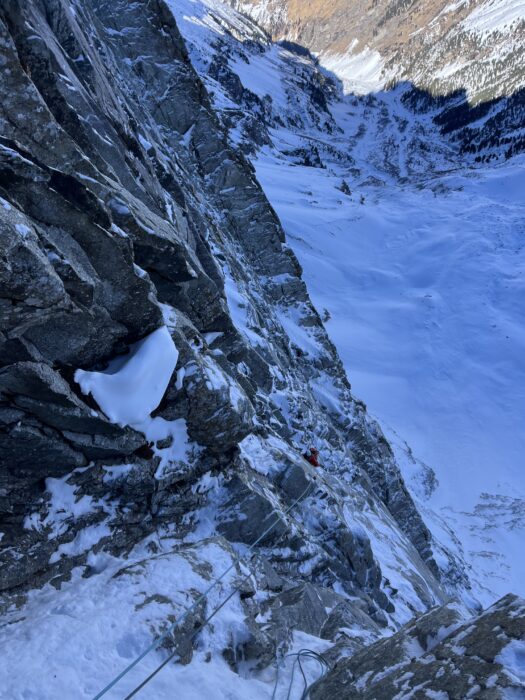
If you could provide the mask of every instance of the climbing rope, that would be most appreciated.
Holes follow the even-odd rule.
[[[303,679],[303,690],[300,700],[304,700],[308,697],[309,687],[308,681],[302,665],[302,658],[312,659],[318,662],[321,668],[321,674],[317,680],[323,677],[330,668],[330,666],[324,657],[320,654],[312,650],[304,648],[294,653],[285,655],[284,659],[294,657],[294,662],[292,666],[291,675],[286,700],[290,700],[294,682],[296,664],[298,665]],[[278,687],[279,677],[279,664],[277,664],[276,678],[272,695],[270,700],[275,700]]]
[[[165,632],[156,639],[132,662],[122,671],[93,698],[93,700],[99,700],[151,652],[159,647],[169,636],[174,630],[178,626],[185,620],[188,615],[196,609],[198,605],[206,599],[209,594],[227,575],[235,566],[237,561],[233,561],[231,565],[218,577],[209,586],[194,602],[191,606],[184,611],[180,618],[176,620],[167,628]],[[275,521],[249,546],[247,552],[252,550],[274,529],[281,520],[278,516]],[[126,699],[133,697],[147,683],[169,662],[170,658],[168,658],[142,683],[129,694]],[[306,495],[308,491],[313,487],[310,481],[307,486],[299,497],[284,511],[283,515],[286,516]],[[215,610],[204,624],[206,624],[218,611],[237,591],[235,588],[231,595]],[[248,574],[243,580],[247,579],[252,574]],[[271,514],[264,519],[266,520]]]
[[[143,681],[130,693],[123,700],[130,700],[156,676],[174,657],[178,655],[178,651],[175,650]],[[217,606],[207,618],[192,634],[189,641],[192,641],[206,626],[209,622],[230,599],[238,592],[243,581],[247,579],[252,573],[242,579],[240,584],[237,585],[228,597]]]
[[[296,657],[293,664],[287,700],[289,700],[293,686],[295,667],[297,663],[303,678],[304,688],[301,700],[306,699],[308,692],[308,683],[302,665],[301,657],[312,658],[316,660],[321,664],[322,672],[320,678],[324,676],[329,666],[323,657],[313,650],[303,649],[293,654],[289,654],[284,658]],[[243,583],[252,576],[251,572],[239,579],[238,584],[232,591],[195,630],[188,640],[193,641],[198,634],[204,629],[211,620],[241,588]],[[176,649],[145,679],[126,696],[123,700],[131,700],[142,689],[173,659],[179,654]],[[309,489],[314,488],[310,482],[301,495],[285,512],[286,515],[304,498]],[[279,664],[276,666],[276,680],[272,700],[273,700],[277,689],[279,677]],[[287,529],[280,535],[275,544],[279,543],[284,538]],[[319,478],[319,474],[315,472],[311,476],[316,483]],[[329,488],[325,479],[321,478],[322,482]],[[296,525],[300,526],[296,519],[291,516]],[[277,524],[278,520],[273,523],[269,531]],[[249,550],[255,546],[257,541],[250,546]],[[182,618],[174,624],[182,623]],[[250,556],[250,562],[255,553]]]
[[[250,570],[247,574],[240,578],[237,584],[230,594],[225,598],[195,630],[190,636],[189,641],[193,641],[198,634],[205,628],[210,621],[226,604],[235,594],[239,592],[244,582],[252,576]],[[130,700],[156,676],[168,663],[178,655],[178,651],[175,650],[142,682],[129,694],[123,700]],[[277,539],[274,546],[278,544],[283,540],[287,530],[287,528]],[[257,554],[252,553],[249,561]],[[308,489],[305,489],[304,495]]]

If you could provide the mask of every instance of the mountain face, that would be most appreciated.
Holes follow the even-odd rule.
[[[379,89],[392,81],[410,81],[417,87],[439,95],[446,95],[456,90],[466,89],[470,101],[476,103],[513,94],[524,87],[523,71],[518,58],[522,56],[525,37],[525,8],[522,2],[491,0],[461,0],[457,2],[439,1],[420,3],[409,0],[400,0],[395,2],[338,0],[328,3],[322,0],[303,2],[296,0],[229,0],[230,4],[253,18],[270,33],[274,40],[286,39],[307,47],[320,56],[323,66],[331,67],[346,79],[352,92]]]
[[[332,2],[298,2],[294,0],[228,0],[230,5],[252,17],[276,40],[284,39],[308,48],[318,56],[323,67],[337,75],[343,82],[345,91],[352,94],[377,93],[398,83],[408,83],[412,89],[405,99],[414,107],[424,111],[438,106],[440,114],[433,116],[442,132],[452,134],[466,153],[481,153],[480,158],[487,157],[486,148],[497,147],[487,155],[494,158],[498,152],[508,157],[523,151],[525,144],[522,129],[525,118],[525,76],[522,68],[525,55],[525,7],[522,2],[491,0],[471,0],[416,3],[405,0],[394,2],[350,2],[343,0]]]
[[[156,640],[155,648],[108,693],[115,698],[130,692],[173,651],[177,659],[148,685],[150,698],[172,697],[175,684],[184,697],[229,697],[266,697],[274,682],[273,665],[306,646],[325,654],[328,687],[349,670],[336,662],[388,637],[395,649],[423,631],[456,649],[465,621],[480,608],[462,554],[432,534],[405,484],[390,443],[352,391],[341,360],[307,292],[300,265],[249,159],[268,149],[301,167],[323,170],[324,151],[349,168],[359,167],[341,139],[346,127],[337,111],[338,86],[304,49],[277,47],[257,25],[219,3],[38,0],[6,1],[0,9],[3,72],[0,117],[1,327],[0,331],[1,601],[2,687],[7,697],[93,697]],[[457,671],[484,684],[487,699],[524,686],[512,654],[519,653],[525,615],[519,599],[510,596],[489,612],[503,631],[490,653],[495,674],[470,669],[487,634],[485,616],[470,620],[468,653],[455,659]],[[402,126],[382,103],[367,106],[386,144],[394,129],[417,145],[393,171],[400,178],[431,166],[439,170],[458,157],[458,147],[437,139],[438,160],[423,147],[429,125]],[[323,470],[316,470],[300,456],[312,442],[321,450]],[[269,74],[249,68],[257,59],[274,71]],[[432,648],[421,645],[422,669]],[[434,474],[426,467],[425,482],[431,491]],[[314,147],[320,133],[335,137]]]
[[[327,71],[307,49],[287,40],[274,44],[249,17],[236,14],[219,2],[178,2],[175,11],[193,63],[203,78],[230,138],[253,162],[259,179],[283,223],[287,238],[300,260],[311,293],[357,391],[380,419],[429,528],[460,558],[472,564],[470,579],[479,582],[475,595],[487,604],[511,588],[520,590],[524,574],[521,553],[525,519],[525,496],[520,466],[525,437],[521,427],[523,411],[523,321],[524,207],[521,193],[525,185],[522,156],[507,158],[503,148],[484,136],[495,129],[491,113],[459,131],[446,128],[455,98],[438,99],[406,82],[370,95],[346,95],[343,82]],[[496,111],[504,124],[519,114],[503,99]],[[466,148],[462,137],[466,132],[471,143],[480,143],[482,151]]]

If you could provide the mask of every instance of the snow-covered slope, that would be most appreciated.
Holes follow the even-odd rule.
[[[352,200],[339,192],[337,176],[294,166],[292,187],[290,169],[264,156],[258,163],[257,172],[283,222],[304,270],[315,304],[331,316],[326,326],[342,357],[355,390],[382,424],[398,435],[386,435],[404,451],[400,435],[419,458],[435,469],[439,484],[430,501],[457,534],[480,579],[497,595],[508,589],[523,590],[524,575],[522,550],[525,531],[525,488],[523,476],[525,387],[523,318],[524,293],[525,172],[522,161],[472,177],[462,173],[440,178],[429,189],[356,186]],[[420,469],[406,457],[408,472]]]
[[[304,83],[315,83],[319,72],[312,58],[288,46],[240,44],[228,37],[225,28],[239,17],[227,14],[222,4],[209,0],[205,3],[177,3],[179,22],[189,44],[192,58],[213,92],[216,106],[223,111],[232,138],[242,145],[250,92],[232,92],[230,70],[267,105],[258,127],[269,135],[253,159],[258,177],[284,225],[289,240],[301,262],[314,303],[327,320],[327,328],[342,357],[356,392],[385,426],[416,493],[426,502],[428,522],[449,545],[459,547],[472,566],[488,601],[510,589],[523,591],[523,558],[520,554],[525,529],[525,485],[523,475],[525,391],[524,278],[525,169],[522,156],[494,167],[479,167],[454,140],[442,135],[435,123],[443,106],[413,111],[413,92],[408,88],[362,97],[335,97],[334,84],[324,84],[327,110],[305,100]],[[213,44],[226,63],[220,76],[211,70],[216,54],[208,48]],[[246,23],[245,36],[255,41],[257,29]],[[439,485],[431,483],[426,463],[435,470]],[[222,12],[222,27],[215,19]]]
[[[525,4],[521,0],[433,0],[423,3],[410,1],[362,0],[355,2],[314,0],[305,4],[294,0],[228,0],[230,5],[250,15],[276,39],[286,38],[308,47],[320,56],[322,64],[339,75],[350,92],[369,92],[385,86],[390,81],[410,80],[419,88],[432,90],[435,94],[444,95],[457,90],[465,90],[470,100],[477,102],[512,94],[525,87],[525,77],[522,69],[525,46]]]

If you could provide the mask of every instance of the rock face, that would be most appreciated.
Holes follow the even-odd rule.
[[[355,400],[339,359],[308,296],[297,261],[243,151],[232,145],[188,56],[171,7],[163,0],[132,4],[126,0],[7,0],[1,6],[0,197],[0,395],[1,523],[0,584],[5,623],[14,623],[23,640],[25,624],[12,604],[22,607],[27,590],[52,582],[58,598],[75,587],[89,600],[93,590],[105,616],[103,589],[118,597],[129,577],[136,595],[149,594],[131,607],[155,635],[220,571],[206,559],[212,555],[247,579],[238,554],[258,542],[247,561],[252,579],[243,582],[237,601],[245,634],[217,641],[231,666],[237,668],[238,653],[260,667],[268,665],[298,630],[336,644],[335,649],[356,649],[447,599],[430,534],[404,484],[389,445],[362,403]],[[112,423],[73,379],[78,368],[105,372],[110,362],[124,362],[131,344],[166,324],[178,351],[177,369],[145,432]],[[154,576],[177,568],[195,573],[199,586],[173,601]],[[191,660],[195,631],[207,611],[202,605],[171,639],[185,662]],[[321,124],[333,124],[325,109],[330,83],[309,87],[306,100]],[[322,450],[326,471],[317,472],[301,458],[301,450],[314,440]],[[443,550],[456,576],[454,591],[469,589],[466,571]],[[240,85],[218,59],[212,69],[236,91]],[[257,132],[259,146],[268,140],[266,129],[244,119],[245,134]],[[341,630],[356,625],[362,634],[345,644]],[[264,113],[265,101],[251,100]],[[126,638],[113,639],[120,649]]]
[[[460,136],[466,129],[449,130],[443,108],[457,126],[461,121],[461,100],[438,99],[405,83],[373,94],[345,95],[338,76],[328,75],[309,50],[289,41],[273,43],[249,17],[239,15],[223,3],[209,0],[205,3],[179,2],[173,8],[191,58],[233,143],[248,155],[267,194],[281,217],[291,246],[301,260],[314,299],[352,377],[353,368],[363,367],[365,387],[378,368],[374,358],[379,352],[385,376],[406,366],[404,380],[413,387],[404,409],[394,406],[402,395],[395,391],[371,392],[380,401],[392,427],[413,418],[414,441],[427,431],[429,446],[441,419],[457,409],[456,429],[471,409],[456,403],[459,375],[449,376],[449,392],[429,386],[424,392],[410,364],[405,363],[405,342],[414,352],[413,361],[433,378],[433,358],[437,353],[444,358],[462,339],[473,318],[484,325],[479,314],[456,315],[457,295],[477,308],[480,291],[463,289],[464,281],[482,279],[493,264],[482,253],[457,264],[465,245],[451,246],[445,254],[456,271],[476,260],[479,274],[458,275],[454,284],[435,285],[443,270],[443,256],[421,255],[420,242],[456,231],[460,242],[469,231],[474,248],[481,242],[480,225],[500,255],[499,236],[508,240],[519,231],[524,214],[520,199],[500,217],[499,190],[493,189],[495,173],[502,183],[522,176],[520,157],[503,164],[509,150],[498,143],[506,129],[492,139],[496,115],[488,101],[465,112],[467,119],[488,109],[491,115],[466,128],[476,144],[484,143],[480,153]],[[507,523],[516,532],[516,513],[525,513],[524,503],[509,502],[509,517],[499,510],[497,496],[488,510],[480,481],[475,481],[481,497],[477,516],[457,516],[478,541],[478,546],[458,553],[471,561],[475,572],[492,570],[490,587],[500,585],[501,554],[507,558],[507,536],[494,531],[494,522]],[[417,497],[427,501],[440,486],[432,471],[420,464],[415,477],[412,451],[398,455]],[[390,314],[392,294],[408,299],[408,309],[419,296],[421,281],[432,286],[415,316],[407,310],[405,327],[400,329],[398,312]],[[390,279],[392,269],[404,270],[395,292],[386,284],[381,305],[368,305],[383,286],[377,284],[376,260],[380,261],[382,280]],[[479,220],[470,213],[470,205],[479,190],[477,183],[482,182],[495,193]],[[458,567],[437,554],[442,580],[450,581],[453,596],[458,580]],[[399,490],[388,486],[383,464],[374,474],[393,512]],[[383,341],[370,344],[368,335],[351,333],[357,318],[365,329],[384,330]],[[483,513],[491,534],[493,555],[488,555],[484,524],[471,531],[471,520]],[[466,539],[447,516],[448,541],[453,547]],[[440,445],[458,445],[447,424],[442,426]],[[477,364],[472,370],[472,380],[484,397],[492,396],[492,388],[479,386]],[[497,294],[497,300],[488,290],[483,309],[512,298]],[[497,262],[517,274],[515,252]],[[441,492],[444,496],[452,465],[442,466]],[[428,420],[414,407],[427,396]],[[418,352],[423,346],[429,349],[426,362],[419,365]],[[520,113],[504,107],[498,114],[512,119]],[[254,122],[265,144],[259,148],[254,140]],[[359,460],[359,435],[352,446],[354,460]],[[463,500],[454,486],[458,509],[463,513]],[[499,161],[497,169],[479,162],[486,159]],[[432,275],[414,276],[414,269],[419,266]],[[472,496],[468,480],[463,487],[464,498]],[[471,459],[467,453],[458,462],[458,470]],[[491,459],[484,449],[488,474],[492,473]],[[452,214],[448,222],[438,225],[444,212]],[[449,326],[447,342],[442,332],[455,319],[457,328]],[[494,358],[507,351],[499,346],[494,349]],[[514,587],[503,584],[498,597]],[[513,384],[507,391],[520,401]],[[508,562],[512,570],[516,559],[511,552]],[[522,410],[518,404],[516,414],[518,426]],[[460,367],[451,356],[451,367]],[[426,212],[427,226],[419,212]],[[508,233],[500,233],[500,221]],[[463,394],[470,405],[471,393]],[[382,352],[391,343],[392,352]],[[509,185],[506,192],[518,191]]]
[[[188,488],[193,475],[213,467],[225,471],[241,441],[251,434],[272,433],[300,443],[315,431],[326,443],[330,462],[352,470],[352,460],[342,457],[349,439],[356,445],[356,459],[377,502],[387,501],[385,477],[397,485],[391,513],[430,566],[429,536],[404,486],[378,428],[351,397],[346,377],[301,281],[298,263],[284,244],[281,227],[242,155],[229,146],[190,61],[172,14],[164,2],[151,3],[146,11],[128,3],[86,2],[73,11],[67,4],[52,1],[5,5],[1,13],[6,75],[2,105],[2,287],[3,311],[0,382],[2,421],[3,494],[5,505],[3,588],[29,584],[28,571],[18,564],[18,548],[24,549],[31,534],[31,560],[40,562],[37,533],[26,526],[28,516],[47,509],[47,477],[62,478],[75,468],[95,468],[124,461],[139,464],[149,450],[153,465],[162,461],[164,447],[147,448],[144,435],[109,423],[96,405],[89,405],[72,378],[76,367],[97,368],[167,320],[179,352],[180,383],[174,379],[158,415],[186,423],[189,439],[200,446],[200,458],[178,478]],[[382,601],[380,570],[365,535],[351,534],[344,529],[336,538],[338,548],[357,568],[350,578]],[[252,516],[267,513],[273,508],[265,493],[254,493],[250,477],[229,481],[225,512],[236,502]],[[319,406],[314,381],[327,380],[344,409],[337,415]],[[309,345],[305,353],[284,329],[295,327]],[[221,525],[231,539],[248,541],[255,531],[239,532]],[[286,396],[289,406],[286,418],[275,398]]]
[[[394,697],[427,698],[431,697],[495,699],[510,697],[525,698],[525,680],[523,674],[523,653],[525,649],[525,602],[509,594],[480,616],[462,625],[460,613],[451,606],[438,608],[419,618],[388,639],[380,641],[337,664],[333,670],[311,690],[312,700],[321,700],[334,697],[374,700],[389,700]]]

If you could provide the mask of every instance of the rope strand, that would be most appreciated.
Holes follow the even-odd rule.
[[[198,634],[205,628],[210,621],[239,590],[244,582],[245,581],[252,576],[251,571],[240,579],[238,584],[232,591],[212,612],[198,627],[192,634],[189,641],[193,641]],[[138,692],[174,658],[177,656],[178,652],[175,649],[160,666],[156,669],[138,686],[129,694],[123,700],[129,700],[135,696]],[[281,541],[286,533],[286,531],[279,536],[276,542],[276,544]],[[254,555],[255,557],[255,552],[250,558],[250,562]]]
[[[166,640],[169,636],[201,602],[205,600],[209,594],[227,575],[235,566],[237,561],[233,561],[231,565],[218,577],[209,586],[194,602],[191,606],[184,611],[180,618],[174,621],[161,636],[156,639],[132,662],[122,671],[93,698],[93,700],[99,700],[104,696],[125,676],[151,652],[159,647],[162,642]],[[274,529],[281,519],[278,516],[275,521],[248,547],[248,553],[258,544]],[[283,515],[286,516],[306,495],[312,486],[310,482],[300,496],[284,511]],[[149,678],[135,689],[127,698],[133,697],[150,679]],[[151,676],[152,679],[170,660],[169,657]]]
[[[290,700],[295,676],[295,668],[298,664],[303,680],[303,691],[300,700],[306,700],[309,694],[309,687],[307,678],[302,665],[302,657],[316,660],[319,664],[321,668],[321,674],[318,678],[322,678],[330,668],[329,664],[323,656],[317,652],[304,648],[297,652],[285,655],[284,659],[294,657],[286,700]],[[278,688],[279,676],[279,664],[277,664],[276,678],[272,695],[271,700],[275,700]]]

